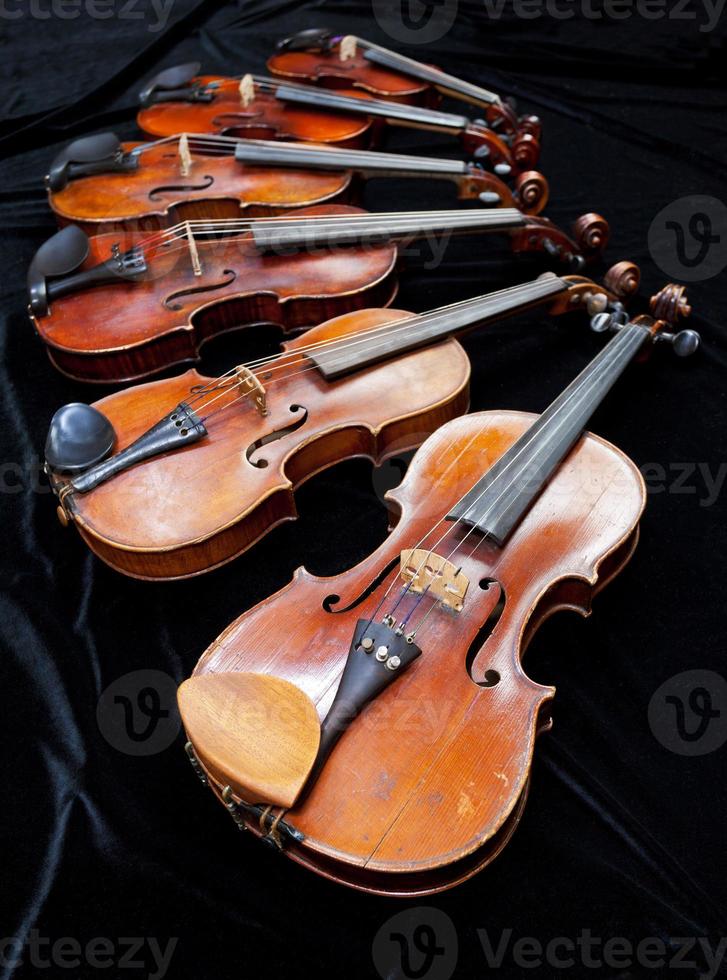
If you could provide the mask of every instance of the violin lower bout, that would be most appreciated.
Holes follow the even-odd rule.
[[[635,549],[645,493],[639,470],[618,449],[588,434],[577,445],[502,549],[489,542],[461,549],[456,559],[471,583],[460,614],[439,609],[415,637],[423,654],[351,722],[311,787],[282,817],[298,836],[283,838],[283,849],[292,859],[337,882],[382,895],[411,896],[438,892],[468,878],[491,861],[511,837],[525,804],[536,734],[549,727],[553,688],[534,683],[522,670],[521,657],[537,627],[555,611],[569,609],[588,615],[592,596],[623,568]],[[241,671],[274,675],[295,684],[314,702],[322,719],[331,704],[357,620],[373,615],[388,577],[370,593],[370,586],[383,569],[396,566],[397,556],[436,523],[472,484],[484,462],[498,458],[527,427],[532,415],[489,412],[454,420],[428,439],[413,461],[403,483],[392,495],[402,514],[389,538],[363,563],[333,579],[318,579],[301,569],[288,587],[243,615],[222,634],[202,657],[193,675]],[[498,597],[505,599],[494,627],[486,629]],[[209,783],[219,793],[224,789],[208,771]],[[260,834],[260,825],[248,819],[250,829]],[[187,730],[193,746],[196,732]]]

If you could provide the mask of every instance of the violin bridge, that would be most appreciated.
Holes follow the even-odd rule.
[[[266,391],[259,379],[250,369],[243,365],[241,365],[236,368],[237,383],[244,398],[251,394],[258,413],[262,416],[266,416],[268,412],[266,400]]]
[[[178,144],[178,152],[180,160],[180,173],[182,177],[189,177],[192,165],[192,159],[189,147],[188,135],[184,133],[179,137]]]
[[[195,276],[202,276],[202,271],[201,264],[196,244],[191,225],[189,222],[186,222],[186,231],[193,271]]]
[[[347,35],[342,38],[339,45],[339,55],[342,62],[356,57],[357,39],[354,35]]]
[[[443,604],[457,612],[462,610],[469,583],[467,576],[451,562],[435,553],[424,549],[402,550],[400,568],[401,578],[409,584],[409,590],[415,593],[421,593],[425,591],[430,595],[440,600]]]
[[[248,73],[242,77],[239,87],[240,100],[243,107],[247,107],[255,98],[255,91],[253,77],[252,75]]]

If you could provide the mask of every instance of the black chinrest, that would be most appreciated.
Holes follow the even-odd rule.
[[[45,446],[45,458],[51,468],[58,471],[77,472],[84,470],[105,458],[110,452],[116,440],[116,434],[109,420],[98,409],[83,403],[70,403],[61,407],[54,415],[51,421]]]
[[[50,190],[54,192],[60,191],[67,185],[69,178],[69,168],[75,164],[102,164],[106,162],[111,163],[121,156],[121,148],[119,138],[113,133],[107,132],[76,140],[67,145],[55,158],[51,164],[47,178],[47,184]]]
[[[200,73],[201,62],[192,62],[173,66],[160,72],[149,81],[139,95],[142,106],[146,106],[154,102],[154,94],[158,92],[165,92],[184,88]]]
[[[327,52],[331,50],[334,37],[333,31],[323,28],[313,28],[301,31],[277,42],[276,50],[280,52],[289,51],[314,51]]]
[[[87,258],[89,251],[89,239],[79,227],[69,225],[55,234],[40,247],[31,262],[27,278],[30,308],[35,316],[45,316],[48,311],[48,279],[69,274],[77,269]]]

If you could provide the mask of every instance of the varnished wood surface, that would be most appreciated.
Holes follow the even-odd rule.
[[[306,363],[267,382],[265,372],[258,374],[267,388],[269,415],[261,416],[248,398],[209,420],[207,437],[189,447],[139,463],[86,494],[75,493],[69,498],[78,529],[94,553],[122,572],[144,578],[178,578],[208,570],[242,552],[278,523],[296,517],[293,488],[318,471],[343,459],[361,456],[380,461],[389,454],[416,446],[442,423],[467,410],[469,362],[458,342],[450,339],[329,383]],[[111,395],[94,404],[110,419],[119,437],[114,451],[121,450],[191,394],[193,386],[210,381],[191,370],[178,377],[141,385]],[[412,316],[403,311],[377,309],[355,312],[327,322],[284,344],[291,357],[300,346],[360,333],[375,326]],[[281,435],[258,449],[254,446],[276,432]],[[292,429],[305,416],[305,424]]]
[[[307,797],[284,816],[306,839],[286,846],[289,856],[336,880],[384,894],[426,894],[462,880],[491,859],[511,833],[525,797],[536,733],[548,723],[548,704],[555,690],[530,681],[520,663],[523,650],[538,623],[557,608],[569,608],[588,615],[591,594],[620,569],[632,552],[646,491],[636,466],[616,448],[591,434],[581,439],[503,549],[484,542],[472,553],[464,546],[456,558],[471,583],[462,613],[438,610],[416,637],[423,655],[358,717],[341,739]],[[456,419],[439,429],[417,453],[401,486],[388,496],[400,518],[390,536],[371,556],[349,571],[330,579],[318,579],[302,569],[282,591],[241,616],[204,652],[194,675],[240,671],[274,674],[296,685],[313,700],[324,718],[334,694],[357,620],[372,615],[390,577],[362,601],[357,601],[400,552],[420,540],[493,462],[510,447],[535,418],[519,412],[488,412]],[[494,630],[482,644],[478,634],[503,589],[506,605]],[[479,686],[489,670],[500,675],[494,687]],[[484,579],[495,579],[498,586],[478,587]]]
[[[49,194],[49,203],[61,223],[78,222],[88,233],[129,227],[141,223],[145,229],[152,229],[188,219],[253,216],[337,201],[348,194],[352,177],[349,172],[322,171],[288,168],[278,170],[239,163],[232,156],[216,157],[192,154],[193,162],[189,176],[181,176],[179,153],[175,144],[160,144],[142,153],[138,170],[133,172],[104,174],[71,180],[62,191]],[[128,143],[121,146],[126,153],[138,144]]]
[[[201,345],[215,335],[261,321],[277,323],[286,331],[301,329],[356,309],[387,306],[395,296],[397,247],[391,244],[261,254],[249,233],[234,239],[198,240],[196,245],[203,274],[195,275],[188,243],[184,237],[151,244],[146,248],[148,271],[141,279],[89,289],[54,300],[47,316],[33,319],[37,331],[48,347],[54,365],[78,380],[102,382],[136,379],[180,362],[197,360]],[[123,251],[148,240],[144,233],[94,235],[84,269],[110,259],[112,245],[119,244]],[[325,205],[300,211],[301,216],[362,214],[361,209],[339,205]]]
[[[373,96],[404,103],[432,107],[439,102],[438,94],[428,84],[375,65],[364,58],[358,49],[353,58],[342,61],[338,52],[313,52],[297,51],[277,52],[267,60],[267,68],[272,74],[298,82],[310,81],[331,88],[360,88]]]
[[[367,117],[303,106],[290,105],[280,101],[271,94],[256,91],[254,100],[246,106],[242,104],[239,91],[239,80],[212,76],[201,76],[194,81],[203,85],[213,82],[221,83],[211,103],[163,102],[141,109],[136,118],[141,130],[153,137],[172,136],[181,133],[216,133],[249,138],[297,140],[322,143],[353,148],[365,148],[371,144],[373,128]],[[365,98],[364,93],[351,91],[342,94]]]

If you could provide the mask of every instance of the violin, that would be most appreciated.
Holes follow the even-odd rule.
[[[231,137],[184,134],[145,144],[121,143],[113,133],[106,133],[73,141],[53,160],[46,181],[50,205],[61,225],[73,222],[90,234],[122,227],[151,230],[186,220],[239,218],[242,209],[249,216],[275,215],[293,208],[348,202],[355,191],[354,178],[381,176],[437,178],[454,183],[459,199],[476,201],[488,207],[517,207],[529,214],[538,214],[548,201],[547,181],[535,171],[518,175],[513,190],[496,175],[462,161],[270,141],[239,140]]]
[[[369,214],[349,205],[322,205],[279,217],[186,222],[151,235],[139,232],[101,234],[89,239],[77,226],[67,226],[40,247],[30,266],[28,276],[30,317],[55,367],[75,379],[94,382],[135,380],[184,361],[198,360],[201,345],[216,335],[264,320],[290,333],[359,308],[388,306],[396,296],[399,246],[414,239],[445,234],[506,233],[514,252],[538,252],[556,257],[571,271],[580,271],[592,251],[581,256],[578,243],[544,218],[527,216],[517,209],[484,209]]]
[[[332,88],[359,88],[375,96],[408,104],[431,106],[438,104],[441,94],[477,106],[485,112],[484,122],[511,141],[515,156],[520,142],[537,146],[541,135],[541,121],[534,115],[517,116],[514,99],[504,98],[493,92],[444,72],[437,67],[423,63],[353,35],[342,36],[325,29],[308,29],[281,40],[276,46],[276,53],[267,61],[267,68],[273,75]]]
[[[432,434],[416,454],[401,485],[388,493],[395,523],[388,539],[355,568],[330,578],[318,578],[300,567],[289,585],[236,620],[209,647],[177,694],[191,764],[237,822],[300,864],[332,880],[367,892],[398,897],[436,893],[467,879],[489,863],[507,844],[522,814],[528,788],[535,736],[549,729],[554,688],[533,682],[523,671],[521,657],[540,624],[555,611],[567,608],[588,616],[593,596],[625,567],[635,548],[647,491],[638,468],[621,450],[585,429],[592,414],[630,362],[655,341],[669,339],[678,355],[693,352],[700,339],[694,331],[668,332],[674,317],[689,311],[681,287],[669,286],[652,302],[653,316],[628,317],[601,312],[594,327],[616,332],[603,349],[541,415],[511,411],[489,411],[453,419]]]
[[[539,155],[539,145],[532,135],[521,137],[511,145],[481,121],[473,122],[467,116],[377,99],[362,91],[334,92],[250,74],[236,78],[196,77],[197,63],[168,69],[178,77],[185,72],[189,75],[188,87],[175,87],[172,100],[156,76],[152,90],[145,90],[137,120],[142,131],[153,137],[173,136],[182,132],[213,133],[239,137],[296,140],[358,148],[379,145],[385,126],[401,126],[446,133],[458,138],[465,152],[492,168],[500,177],[535,168]],[[341,138],[341,119],[359,120],[362,131],[345,139]]]
[[[279,354],[235,366],[218,378],[203,377],[193,369],[177,377],[149,382],[109,395],[91,406],[75,403],[60,408],[51,421],[45,452],[48,478],[58,498],[61,523],[73,522],[87,545],[102,559],[124,574],[147,579],[173,579],[205,572],[236,557],[278,524],[296,517],[294,488],[316,472],[344,459],[364,456],[378,463],[393,454],[416,446],[443,422],[467,410],[470,361],[453,335],[536,306],[545,306],[555,315],[582,308],[592,316],[607,309],[622,310],[619,297],[631,295],[638,285],[639,269],[628,261],[612,267],[601,286],[584,277],[546,274],[534,280],[421,314],[389,309],[367,309],[339,316],[285,342]]]

